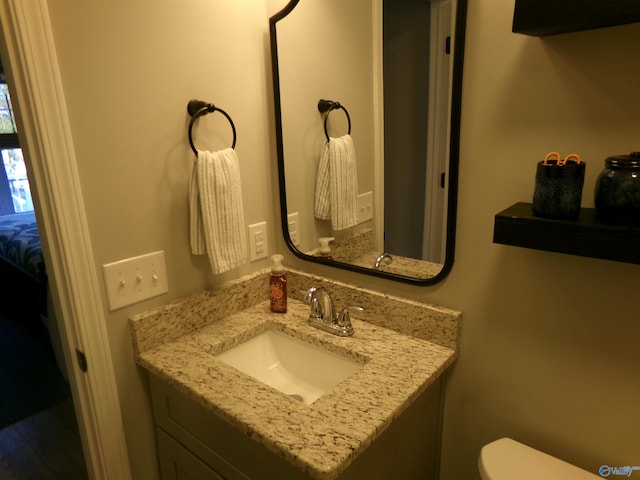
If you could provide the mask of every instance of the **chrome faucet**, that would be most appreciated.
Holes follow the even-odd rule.
[[[308,323],[312,326],[321,330],[340,336],[351,336],[354,332],[350,318],[350,310],[364,311],[361,307],[345,307],[338,316],[331,297],[328,291],[323,287],[318,287],[311,287],[306,293],[303,302],[311,307]]]
[[[387,264],[389,264],[393,261],[393,257],[390,254],[384,253],[377,257],[375,262],[374,264],[374,268],[375,270],[379,270],[384,260],[388,260]]]

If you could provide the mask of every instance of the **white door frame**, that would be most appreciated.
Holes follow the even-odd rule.
[[[68,116],[46,0],[0,0],[0,34],[3,58],[19,128],[19,138],[29,170],[29,178],[34,196],[52,294],[61,333],[67,367],[89,475],[95,480],[130,480],[131,476],[120,407],[108,338],[101,290],[94,262]],[[88,366],[87,372],[82,371],[76,361],[76,350],[84,352]]]
[[[449,165],[450,111],[452,56],[452,43],[450,47],[450,54],[445,53],[447,36],[452,40],[452,22],[455,17],[452,13],[452,0],[431,1],[430,15],[431,19],[429,64],[429,84],[427,148],[427,167],[426,178],[425,217],[423,227],[423,246],[422,259],[437,263],[444,263],[446,244],[447,204],[449,179],[445,178],[444,186],[441,186],[441,174],[448,175]]]
[[[384,201],[385,197],[384,186],[384,109],[383,30],[383,0],[373,1],[372,12],[373,24],[372,28],[373,84],[373,96],[372,100],[373,110],[374,165],[374,250],[384,253]]]

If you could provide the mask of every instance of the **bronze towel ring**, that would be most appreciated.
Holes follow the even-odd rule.
[[[223,114],[229,122],[231,126],[233,134],[233,142],[231,148],[235,148],[236,142],[236,128],[230,116],[223,110],[210,103],[199,100],[192,100],[188,102],[187,110],[191,118],[188,129],[188,135],[189,143],[193,152],[197,157],[198,151],[193,143],[192,132],[193,124],[198,117],[217,111]]]
[[[324,114],[324,130],[327,141],[329,141],[329,136],[327,128],[327,122],[329,114],[332,110],[338,109],[342,109],[345,113],[347,118],[348,124],[348,134],[352,133],[351,132],[351,122],[349,114],[345,107],[338,102],[336,102],[329,100],[320,99],[318,102],[318,111]]]

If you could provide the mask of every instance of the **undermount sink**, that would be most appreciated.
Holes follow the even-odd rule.
[[[217,355],[218,359],[252,377],[306,404],[310,404],[331,390],[339,383],[360,369],[362,364],[271,328]]]

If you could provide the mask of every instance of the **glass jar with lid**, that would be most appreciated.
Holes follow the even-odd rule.
[[[640,152],[633,152],[628,155],[619,155],[610,157],[605,160],[605,167],[596,181],[595,194],[595,204],[599,219],[640,224]]]

